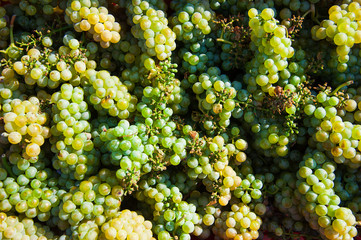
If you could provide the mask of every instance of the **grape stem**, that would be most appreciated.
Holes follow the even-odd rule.
[[[14,42],[13,32],[14,24],[15,19],[16,15],[13,15],[10,22],[10,43],[13,44]]]
[[[344,87],[348,86],[354,83],[351,79],[350,81],[348,81],[340,85],[332,92],[331,93],[330,95],[335,95],[338,91]]]
[[[285,29],[286,31],[285,30],[286,34],[286,37],[289,38],[289,33],[287,27],[282,25]]]
[[[60,32],[64,30],[66,30],[72,28],[72,26],[70,25],[63,27],[56,30],[51,31],[50,33],[45,36],[50,36],[58,32]]]
[[[196,99],[198,100],[198,106],[200,111],[205,115],[207,114],[203,111],[203,110],[201,106],[202,99],[200,99],[199,95],[196,95]]]
[[[220,38],[217,38],[217,41],[220,42],[226,43],[231,45],[235,44],[232,42],[224,39],[223,37],[225,30],[228,25],[233,23],[235,21],[234,19],[229,22],[225,24],[221,24],[224,25],[221,27],[223,27]]]
[[[16,15],[13,15],[10,22],[10,46],[5,50],[1,50],[0,52],[3,53],[8,54],[10,50],[9,49],[15,50],[14,49],[18,50],[22,50],[22,48],[17,47],[15,44],[13,31],[14,29],[14,25],[16,17]]]
[[[15,174],[12,171],[12,170],[7,161],[6,156],[4,153],[1,157],[1,161],[2,165],[6,170],[9,175],[14,178],[16,178]]]
[[[233,45],[233,42],[226,40],[222,38],[217,38],[217,41],[220,42],[221,42]]]
[[[13,32],[15,20],[16,19],[16,15],[13,15],[11,19],[10,26],[10,40],[11,44],[14,44],[14,36]]]
[[[317,19],[315,15],[316,15],[315,5],[312,3],[310,9],[311,10],[308,10],[304,15],[303,14],[301,18],[305,18],[309,13],[312,13],[311,18],[313,21],[320,25],[320,23],[318,19]]]

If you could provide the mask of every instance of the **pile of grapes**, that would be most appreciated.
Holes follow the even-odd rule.
[[[234,240],[273,239],[344,240],[357,239],[361,216],[361,0],[43,0],[0,0],[0,240],[166,240],[215,239]]]

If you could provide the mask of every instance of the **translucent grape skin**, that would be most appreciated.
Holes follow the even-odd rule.
[[[313,26],[314,9],[324,5],[323,1],[247,1],[223,0],[170,2],[168,7],[163,1],[132,0],[110,4],[103,0],[39,1],[21,0],[0,8],[0,48],[5,49],[11,39],[10,50],[2,50],[2,65],[0,81],[0,199],[0,235],[7,239],[156,239],[190,240],[194,236],[205,240],[212,234],[221,239],[261,239],[265,230],[274,238],[295,237],[292,232],[318,235],[330,239],[351,239],[357,235],[356,224],[359,220],[358,169],[361,165],[361,126],[361,88],[355,88],[346,81],[358,79],[360,54],[355,45],[361,42],[361,32],[357,24],[361,19],[361,8],[358,2],[345,1],[328,9],[328,16],[319,25]],[[49,29],[45,21],[51,20],[63,22],[72,28]],[[297,13],[305,13],[303,28],[293,27],[297,18],[287,20]],[[7,21],[6,11],[18,16],[14,30],[11,22]],[[249,18],[230,18],[233,14],[246,12]],[[312,88],[328,77],[328,87]],[[14,46],[21,45],[22,51],[12,52]],[[227,20],[216,20],[222,14]],[[40,32],[32,32],[35,25]]]

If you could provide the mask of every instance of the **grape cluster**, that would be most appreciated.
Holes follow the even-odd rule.
[[[261,218],[254,213],[248,206],[242,203],[241,203],[231,205],[231,211],[216,211],[213,213],[214,217],[214,226],[212,230],[215,235],[220,237],[224,239],[226,238],[238,240],[241,239],[258,239],[259,235],[258,231],[262,223]]]
[[[15,61],[12,68],[18,75],[23,76],[26,84],[31,86],[36,84],[41,87],[48,87],[55,90],[62,82],[69,82],[75,85],[79,85],[80,81],[80,74],[84,73],[87,69],[92,67],[91,62],[87,65],[87,59],[82,51],[78,40],[74,38],[74,34],[66,34],[63,39],[65,46],[60,46],[56,53],[51,47],[54,41],[49,37],[45,37],[40,41],[44,48],[30,48],[25,55],[23,55],[20,61]]]
[[[52,209],[57,207],[59,204],[59,198],[63,192],[54,187],[54,178],[51,178],[51,173],[48,168],[45,170],[42,162],[30,163],[23,159],[18,154],[12,153],[9,157],[9,161],[14,167],[12,168],[14,173],[17,165],[19,172],[17,178],[7,177],[5,180],[3,175],[2,177],[1,184],[2,185],[1,194],[0,208],[2,212],[12,212],[14,211],[20,214],[24,214],[28,218],[36,218],[40,221],[44,222],[50,219]]]
[[[288,59],[294,55],[294,50],[291,44],[291,40],[287,35],[287,30],[283,25],[278,25],[276,20],[274,18],[274,10],[267,8],[260,13],[255,9],[250,9],[248,13],[250,18],[249,25],[252,31],[251,35],[252,44],[251,42],[250,48],[255,50],[255,57],[249,64],[249,68],[252,69],[253,75],[247,76],[247,84],[253,87],[248,90],[253,93],[261,86],[262,92],[268,92],[272,89],[272,85],[277,83],[284,72],[288,65]]]
[[[252,199],[256,200],[261,198],[262,194],[261,190],[263,186],[263,184],[261,180],[256,178],[253,174],[248,174],[245,179],[242,179],[240,186],[236,188],[234,193],[235,197],[240,198],[244,204],[246,204],[250,203]]]
[[[128,120],[122,120],[114,126],[100,124],[97,131],[92,132],[95,147],[101,147],[103,154],[109,154],[111,164],[120,167],[117,172],[117,177],[122,181],[127,192],[131,192],[141,176],[154,170],[158,170],[162,169],[168,165],[178,165],[185,155],[186,140],[181,137],[185,135],[178,132],[179,137],[174,136],[172,131],[176,130],[176,123],[169,120],[173,113],[172,109],[166,106],[169,104],[174,104],[174,96],[177,96],[177,91],[172,91],[178,86],[171,86],[176,82],[168,82],[170,79],[163,73],[158,74],[154,71],[152,79],[154,88],[149,86],[143,89],[144,95],[141,102],[137,104],[137,110],[142,116],[136,125],[132,125]],[[105,162],[103,163],[109,165],[109,163]]]
[[[15,100],[8,104],[9,108],[4,115],[4,128],[7,133],[8,141],[12,144],[18,144],[25,148],[23,155],[24,159],[37,158],[41,151],[41,147],[44,143],[46,138],[50,138],[50,129],[46,126],[45,126],[49,119],[48,115],[45,113],[41,113],[39,100],[35,97],[33,97],[28,100],[23,101],[19,100],[17,101]]]
[[[339,196],[335,194],[333,189],[334,183],[333,181],[335,176],[334,172],[336,168],[335,164],[327,160],[327,157],[319,153],[312,154],[305,155],[305,160],[300,165],[299,174],[299,178],[303,180],[298,183],[299,192],[304,195],[304,206],[303,213],[309,221],[312,228],[316,229],[321,228],[325,230],[319,231],[329,239],[343,236],[347,238],[352,238],[357,235],[357,231],[354,226],[356,219],[349,208],[340,207],[341,200]]]
[[[333,85],[337,86],[348,81],[354,80],[356,82],[360,81],[358,73],[360,72],[360,68],[358,63],[360,58],[360,54],[359,49],[355,48],[351,48],[351,49],[348,55],[349,56],[349,60],[345,66],[343,63],[343,65],[339,67],[338,56],[336,50],[332,50],[331,57],[328,61],[327,64],[328,68],[325,71],[327,75],[332,75],[336,76],[333,81]]]
[[[345,99],[334,96],[330,96],[325,92],[319,92],[317,96],[317,103],[321,106],[317,107],[313,103],[307,104],[304,109],[305,113],[310,116],[314,116],[310,120],[310,124],[315,127],[319,126],[318,130],[314,132],[313,137],[315,141],[322,145],[322,148],[329,153],[336,163],[345,163],[355,168],[359,165],[358,156],[358,148],[359,138],[358,133],[359,125],[352,123],[355,121],[354,116],[358,120],[356,110],[358,110],[357,103],[354,99]],[[336,108],[338,105],[339,109]]]
[[[157,111],[164,110],[168,113],[163,116],[166,117],[170,117],[174,114],[185,114],[190,104],[189,94],[181,88],[181,82],[174,77],[177,72],[177,64],[172,64],[168,61],[164,61],[150,72],[147,78],[144,82],[144,84],[149,85],[143,89],[143,93],[142,102],[143,102],[154,111],[153,116],[156,117],[158,113],[156,113]],[[140,88],[136,88],[135,90],[139,90],[140,93]],[[166,105],[167,110],[163,109]],[[169,114],[172,109],[172,115]],[[142,116],[146,118],[148,116]]]
[[[119,168],[116,174],[118,178],[122,181],[126,190],[131,192],[139,179],[140,176],[150,172],[152,170],[151,159],[155,150],[154,146],[150,144],[145,144],[141,137],[144,135],[144,131],[146,128],[144,124],[134,125],[130,125],[127,120],[122,120],[116,127],[107,129],[106,132],[100,133],[99,137],[100,143],[105,142],[106,150],[110,155],[111,163]],[[96,137],[94,140],[95,143],[99,142]]]
[[[202,182],[205,186],[208,192],[213,192],[218,202],[222,206],[226,206],[231,199],[233,190],[235,195],[235,196],[241,197],[243,193],[237,194],[237,188],[241,186],[242,180],[237,174],[235,170],[230,166],[233,162],[238,165],[246,160],[246,155],[243,151],[247,149],[247,142],[241,139],[237,140],[235,144],[229,144],[225,145],[225,139],[221,136],[216,136],[212,139],[206,139],[196,136],[188,140],[189,145],[194,146],[192,150],[192,154],[188,156],[184,165],[186,164],[187,174],[191,179],[202,179]],[[207,154],[200,154],[199,150],[203,151]],[[259,198],[259,195],[254,194],[255,198]],[[247,195],[245,199],[249,200]]]
[[[155,61],[150,57],[155,57],[161,61],[166,59],[170,57],[173,51],[176,47],[175,38],[176,38],[175,34],[168,26],[168,21],[165,15],[165,12],[161,10],[156,10],[156,6],[153,6],[151,2],[145,1],[132,1],[132,3],[127,6],[132,17],[132,20],[135,25],[132,27],[131,31],[134,37],[139,40],[140,43],[143,50],[150,58],[143,59],[142,62],[144,61],[144,67],[148,70],[155,69]]]
[[[87,230],[81,228],[81,224],[85,223],[88,221],[93,221],[96,227],[101,227],[109,220],[118,216],[118,211],[119,211],[124,192],[117,179],[114,172],[107,169],[101,169],[98,174],[80,182],[79,187],[74,188],[69,192],[62,195],[62,201],[57,212],[58,212],[58,223],[59,227],[63,226],[67,227],[67,223],[78,231],[73,233],[73,237]]]
[[[14,216],[8,215],[2,212],[0,215],[0,232],[1,236],[7,239],[27,239],[50,240],[66,239],[61,237],[56,236],[47,226],[42,226],[35,222],[31,219],[27,218],[21,218]]]
[[[84,100],[84,90],[76,86],[75,88],[70,84],[62,84],[61,91],[53,94],[51,98],[52,103],[54,103],[52,111],[54,124],[50,130],[53,136],[51,139],[52,146],[51,150],[56,153],[53,159],[53,165],[55,169],[60,169],[63,174],[72,174],[76,179],[80,180],[97,170],[97,166],[99,161],[93,142],[91,141],[90,126],[88,121],[91,117],[91,113],[88,109],[88,105]]]
[[[136,212],[128,210],[122,210],[119,214],[119,216],[110,220],[102,225],[101,229],[102,233],[99,237],[99,239],[105,239],[109,240],[118,239],[123,239],[127,238],[132,239],[138,239],[153,240],[152,225],[150,221],[144,219],[143,215],[138,215]]]
[[[99,2],[71,0],[67,2],[69,6],[65,9],[66,15],[65,19],[69,24],[73,24],[75,31],[80,32],[86,32],[92,37],[94,41],[99,42],[102,48],[108,48],[111,43],[115,43],[119,42],[120,38],[120,33],[121,27],[119,23],[115,21],[115,17],[111,14],[109,14],[107,7],[100,6]]]
[[[181,4],[179,7],[175,6],[176,13],[174,17],[172,17],[170,21],[173,26],[173,30],[176,35],[178,40],[185,42],[192,42],[194,43],[202,39],[207,35],[211,33],[211,28],[212,24],[211,20],[214,13],[209,7],[208,3],[204,2],[191,1],[183,6]]]
[[[190,239],[190,234],[194,232],[197,225],[201,223],[202,221],[201,217],[196,212],[196,206],[185,201],[182,201],[183,196],[179,189],[175,186],[171,184],[169,180],[167,182],[168,175],[164,174],[157,180],[152,178],[147,181],[143,180],[139,184],[141,190],[136,194],[137,200],[144,201],[152,207],[154,220],[153,232],[158,235],[158,239],[168,239],[177,236],[181,239]]]
[[[109,72],[105,70],[98,71],[91,69],[85,72],[85,77],[90,85],[87,89],[89,96],[88,98],[90,103],[98,110],[103,109],[107,111],[111,116],[116,116],[121,119],[125,119],[129,117],[131,113],[135,111],[136,109],[137,98],[129,93],[127,88],[120,80],[117,76],[111,76]]]
[[[357,222],[361,220],[360,168],[361,90],[357,81],[359,77],[358,21],[360,1],[345,1],[335,6],[335,1],[304,0],[174,0],[170,1],[142,0],[13,0],[0,3],[0,209],[0,239],[57,239],[61,240],[132,239],[187,240],[194,239],[266,239],[267,235],[274,239],[353,239],[357,234]],[[334,49],[334,45],[343,41],[348,40]],[[322,21],[321,26],[314,26],[317,21]],[[9,25],[8,16],[14,15]]]
[[[220,75],[220,69],[212,67],[207,70],[207,73],[203,73],[198,77],[198,81],[193,83],[192,89],[194,93],[198,96],[199,108],[203,113],[207,113],[211,116],[217,117],[218,124],[214,126],[214,122],[207,119],[204,121],[203,126],[207,131],[211,131],[220,128],[224,128],[228,127],[230,123],[230,119],[232,115],[237,117],[238,113],[237,113],[240,109],[235,107],[237,102],[233,99],[236,97],[237,93],[236,89],[234,88],[226,75]]]
[[[336,51],[338,58],[339,65],[338,63],[337,69],[341,72],[344,72],[347,68],[347,63],[349,60],[349,53],[354,44],[357,44],[361,42],[361,31],[360,31],[357,23],[361,18],[360,12],[361,10],[359,2],[352,2],[349,4],[342,4],[341,6],[335,5],[328,10],[329,18],[328,20],[323,20],[320,26],[317,25],[312,28],[312,35],[315,40],[327,39],[332,42],[337,46]]]

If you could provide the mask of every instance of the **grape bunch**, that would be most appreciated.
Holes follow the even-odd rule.
[[[28,100],[23,101],[19,100],[17,101],[13,100],[8,106],[10,107],[4,115],[4,127],[9,143],[14,144],[19,144],[23,149],[24,147],[23,156],[25,159],[36,158],[40,155],[41,147],[44,143],[46,138],[50,138],[50,129],[46,126],[49,119],[48,114],[41,112],[40,107],[40,101],[35,97],[33,97]]]
[[[54,185],[55,180],[52,176],[52,174],[49,168],[44,168],[44,162],[39,161],[35,163],[31,162],[31,163],[21,158],[18,154],[12,153],[8,159],[11,165],[13,166],[9,172],[10,176],[5,179],[2,175],[1,185],[3,186],[1,189],[0,207],[1,211],[10,213],[15,211],[16,212],[24,215],[28,218],[37,218],[39,221],[44,222],[48,221],[51,217],[51,211],[59,205],[59,198],[63,192],[58,190]],[[10,177],[12,176],[17,178]]]
[[[236,171],[230,166],[233,162],[230,157],[234,156],[235,165],[245,161],[246,155],[241,151],[247,149],[247,143],[243,140],[237,140],[236,145],[230,144],[225,145],[225,139],[221,136],[216,136],[212,139],[201,138],[197,135],[192,138],[188,139],[187,138],[189,145],[194,146],[192,150],[192,154],[189,155],[184,163],[188,176],[192,179],[201,179],[208,192],[211,192],[218,203],[222,206],[226,206],[232,198],[232,191],[237,191],[236,189],[240,186],[242,181],[241,177],[237,175]],[[203,155],[198,151],[202,149],[207,153]]]
[[[354,45],[361,42],[361,31],[359,30],[357,22],[361,19],[360,14],[361,9],[359,3],[356,1],[349,4],[342,4],[341,6],[335,5],[328,10],[329,18],[328,20],[323,20],[319,26],[317,25],[312,28],[312,35],[315,40],[319,40],[326,39],[330,41],[336,45],[336,53],[338,57],[338,64],[337,68],[340,72],[344,72],[347,68],[347,63],[349,60],[349,54],[351,49]]]
[[[18,75],[23,76],[26,84],[31,85],[37,85],[41,87],[49,86],[49,88],[54,89],[58,87],[63,82],[70,82],[75,85],[79,85],[80,79],[79,75],[85,72],[88,68],[92,67],[91,62],[87,64],[88,61],[83,51],[80,47],[80,44],[78,40],[74,38],[73,34],[66,34],[63,39],[65,46],[59,47],[58,51],[54,51],[51,47],[54,41],[49,37],[44,37],[39,40],[43,48],[34,47],[29,49],[25,55],[18,61],[14,61],[12,68]]]
[[[182,194],[178,188],[165,179],[170,177],[164,174],[157,180],[154,178],[147,181],[143,180],[139,183],[141,190],[136,196],[138,200],[145,202],[152,207],[154,220],[153,232],[158,235],[158,239],[167,239],[178,236],[181,239],[190,239],[190,234],[194,231],[196,226],[202,222],[201,217],[196,212],[196,206],[185,201],[182,201]]]
[[[109,72],[105,70],[98,71],[91,69],[85,73],[85,77],[87,80],[87,90],[89,94],[88,100],[90,104],[94,105],[97,110],[104,110],[108,112],[112,116],[116,116],[121,119],[125,119],[129,117],[136,109],[137,98],[129,93],[127,88],[120,80],[117,76],[111,76]]]
[[[313,157],[311,154],[305,155],[305,159],[300,165],[299,176],[302,180],[298,185],[299,192],[305,196],[303,201],[304,207],[302,211],[306,218],[309,219],[311,227],[315,229],[322,228],[325,230],[319,231],[329,239],[343,236],[347,238],[352,238],[357,235],[357,231],[354,226],[356,219],[351,210],[344,207],[340,207],[341,200],[339,196],[335,194],[333,189],[334,184],[333,180],[335,176],[336,165],[328,160],[326,156],[318,154],[317,159],[314,152]],[[307,156],[311,156],[308,159]]]
[[[150,172],[152,170],[151,161],[150,161],[156,148],[151,144],[144,144],[141,138],[146,128],[144,124],[134,125],[130,125],[127,120],[122,120],[116,127],[107,129],[106,132],[100,133],[99,138],[102,141],[101,144],[105,144],[107,151],[110,155],[111,163],[119,168],[116,173],[118,179],[122,181],[124,190],[131,192],[139,180],[140,176]],[[98,139],[94,139],[95,143]]]
[[[226,75],[220,75],[220,68],[209,68],[206,73],[201,74],[198,78],[198,81],[193,84],[192,89],[194,93],[198,96],[199,107],[201,112],[209,114],[212,119],[212,115],[217,118],[218,125],[213,125],[213,121],[209,121],[205,120],[203,126],[207,131],[213,131],[218,128],[224,128],[228,127],[230,123],[229,119],[231,118],[233,112],[236,108],[236,102],[234,99],[236,96],[237,92],[229,80]]]
[[[70,226],[78,230],[72,233],[74,236],[84,234],[84,230],[88,230],[82,227],[82,224],[88,221],[92,221],[97,229],[98,228],[104,225],[108,221],[118,216],[118,211],[119,211],[124,192],[117,179],[114,172],[107,169],[101,169],[97,176],[93,176],[85,180],[81,181],[78,187],[74,188],[69,192],[62,195],[62,201],[58,209],[58,219],[56,223],[61,228],[66,228]]]
[[[251,70],[255,73],[247,78],[247,84],[252,87],[248,88],[251,93],[255,93],[260,87],[263,92],[269,92],[273,90],[272,85],[277,83],[282,75],[283,71],[288,67],[288,59],[292,57],[295,51],[291,45],[291,40],[287,35],[288,33],[286,28],[282,25],[277,24],[277,22],[274,18],[275,12],[271,9],[267,8],[258,13],[257,9],[250,9],[248,13],[250,18],[249,25],[251,29],[251,41],[250,48],[255,51],[255,58],[248,63]],[[256,92],[257,95],[262,95],[264,94]]]
[[[130,239],[170,240],[229,239],[239,240],[254,239],[357,239],[359,222],[361,218],[360,167],[361,106],[359,33],[360,1],[278,0],[160,0],[11,0],[0,2],[0,239],[30,240],[43,239],[65,240]]]
[[[181,5],[173,7],[176,11],[175,16],[171,18],[171,23],[173,26],[173,30],[176,35],[178,40],[185,42],[196,42],[202,39],[211,32],[211,28],[212,24],[211,20],[214,13],[210,8],[208,3],[204,1],[199,2],[195,1],[191,1],[183,6]]]
[[[73,24],[76,32],[86,32],[91,36],[94,41],[99,42],[102,48],[108,48],[111,43],[117,43],[120,39],[120,35],[121,25],[115,21],[115,17],[111,14],[110,15],[107,8],[100,5],[98,1],[86,1],[70,0],[66,2],[68,6],[65,11],[66,15],[65,19],[69,24]]]
[[[359,140],[358,131],[359,125],[354,123],[354,115],[344,114],[354,112],[357,108],[357,102],[353,99],[345,99],[342,97],[330,96],[325,92],[319,92],[317,96],[317,102],[320,106],[316,107],[314,103],[307,104],[304,109],[305,113],[309,116],[313,116],[310,120],[310,124],[315,127],[320,127],[314,132],[313,137],[315,142],[322,146],[323,150],[330,153],[330,157],[332,157],[336,163],[343,163],[348,164],[352,167],[356,167],[359,165],[358,158],[358,144]],[[352,119],[346,118],[348,116],[352,117]]]
[[[215,235],[223,238],[223,239],[227,238],[236,240],[243,239],[258,239],[259,235],[258,231],[262,223],[261,218],[254,213],[248,206],[242,203],[240,203],[231,205],[231,211],[214,211],[214,226],[212,230]]]
[[[174,76],[178,72],[177,68],[178,64],[173,64],[169,61],[161,62],[159,66],[152,70],[142,84],[147,85],[143,90],[144,96],[142,97],[142,101],[155,112],[161,110],[169,113],[165,114],[165,117],[169,117],[174,114],[185,114],[190,104],[189,94],[181,88],[181,82]],[[140,88],[136,88],[135,90],[139,90],[140,92]],[[166,109],[163,109],[165,103]],[[155,118],[157,113],[156,112],[154,116]],[[171,110],[172,114],[170,115]],[[147,117],[143,115],[145,118]]]
[[[152,228],[152,223],[149,221],[144,219],[143,215],[138,215],[136,212],[128,210],[122,210],[119,214],[119,216],[110,220],[103,225],[101,229],[102,233],[98,239],[105,239],[110,240],[117,239],[121,239],[126,237],[130,239],[140,239],[151,240],[155,239],[152,236],[153,234],[151,230]]]
[[[72,175],[78,180],[84,179],[85,175],[89,175],[95,171],[99,162],[98,155],[94,147],[94,143],[91,141],[90,126],[88,121],[92,115],[88,109],[88,105],[84,100],[84,90],[76,86],[75,88],[70,84],[62,84],[61,91],[53,94],[51,98],[51,102],[54,103],[52,111],[54,124],[50,130],[52,134],[51,142],[52,144],[51,151],[56,153],[53,159],[53,165],[55,169],[59,169],[64,174]]]
[[[161,61],[166,59],[170,57],[173,51],[176,47],[175,38],[176,38],[175,34],[168,26],[168,21],[165,15],[165,12],[156,8],[151,2],[137,0],[139,1],[132,1],[132,3],[127,6],[129,12],[132,17],[132,20],[134,24],[131,29],[133,36],[140,42],[140,46],[146,54],[150,57],[142,60],[144,63],[144,67],[148,70],[152,70],[155,66],[155,62],[151,57],[155,57]],[[162,1],[159,1],[159,4],[162,4]]]
[[[15,216],[11,216],[6,214],[2,212],[0,216],[0,222],[1,226],[0,231],[2,237],[9,239],[28,239],[51,240],[58,240],[66,238],[56,236],[50,229],[50,228],[46,226],[44,227],[35,222],[31,219],[27,218],[22,219]]]

